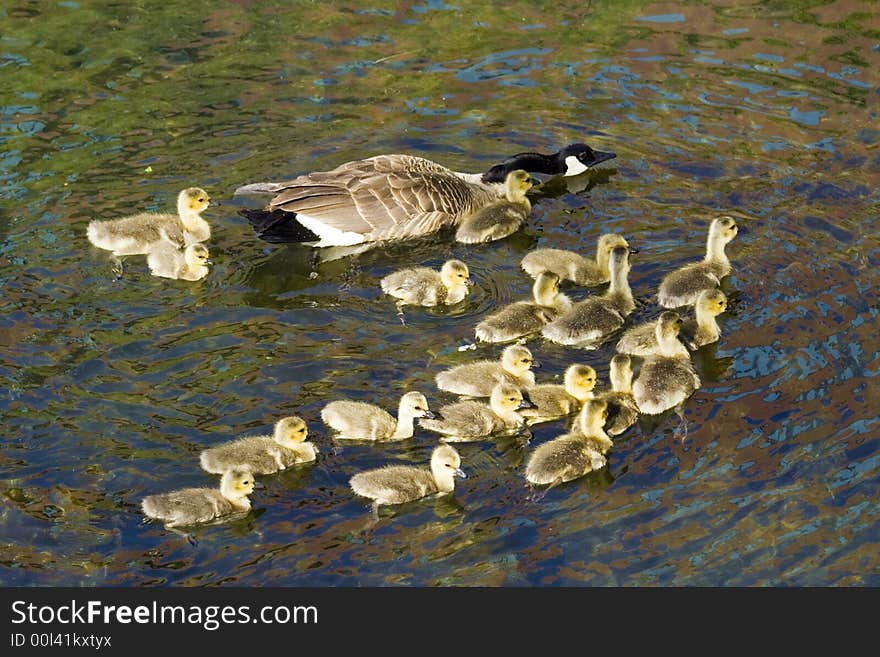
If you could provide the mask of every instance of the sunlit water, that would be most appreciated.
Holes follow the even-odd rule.
[[[520,2],[490,9],[472,2],[286,3],[152,3],[148,11],[86,0],[43,4],[15,0],[0,9],[0,209],[0,367],[3,438],[0,450],[0,582],[12,585],[651,585],[878,585],[878,235],[880,18],[871,2],[752,3]],[[433,375],[450,365],[501,353],[491,345],[469,350],[476,321],[503,303],[528,296],[531,282],[518,268],[523,255],[539,245],[592,252],[601,232],[622,232],[637,248],[630,281],[641,305],[630,324],[656,315],[651,297],[665,272],[702,256],[708,220],[720,211],[736,215],[744,230],[728,248],[734,267],[720,341],[695,358],[704,384],[686,404],[687,435],[673,414],[641,423],[615,441],[607,468],[530,500],[522,472],[530,449],[566,430],[563,421],[536,426],[530,440],[506,438],[459,446],[467,476],[450,496],[386,509],[371,527],[368,506],[346,486],[351,474],[387,463],[426,464],[437,437],[423,430],[402,443],[336,445],[319,419],[327,400],[354,397],[393,410],[404,390],[421,389],[435,408],[453,399],[435,388]],[[510,238],[483,246],[457,245],[445,234],[316,265],[308,248],[260,243],[238,211],[261,200],[231,196],[241,183],[285,178],[386,151],[423,155],[462,171],[480,171],[516,151],[553,149],[580,140],[619,156],[575,181],[548,180],[527,227]],[[196,545],[141,518],[143,495],[218,481],[197,467],[200,449],[245,433],[265,433],[287,413],[304,416],[322,453],[317,464],[262,478],[247,518],[194,530]],[[150,277],[143,258],[127,258],[123,280],[114,279],[108,257],[85,241],[85,223],[143,209],[171,210],[179,188],[202,185],[218,203],[208,210],[214,267],[196,284]],[[409,264],[437,266],[451,256],[467,261],[477,285],[466,303],[449,311],[406,309],[404,325],[377,284],[382,275]],[[588,362],[606,383],[613,342],[589,352],[531,340],[541,381],[557,380],[569,362]]]

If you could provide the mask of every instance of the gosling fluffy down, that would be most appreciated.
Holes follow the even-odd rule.
[[[147,263],[152,275],[165,278],[194,281],[204,278],[209,272],[210,259],[208,249],[201,243],[191,244],[180,250],[172,242],[162,239],[152,247],[147,256]]]
[[[318,449],[313,443],[307,442],[308,430],[305,421],[296,416],[283,417],[275,423],[273,435],[248,436],[201,451],[200,458],[201,467],[208,472],[220,474],[232,468],[248,468],[255,474],[272,474],[297,464],[311,462],[316,459]]]
[[[596,399],[601,399],[607,403],[607,415],[604,430],[610,436],[617,436],[624,432],[638,420],[639,410],[632,393],[633,370],[630,356],[626,354],[615,354],[610,361],[609,376],[612,389],[595,394]]]
[[[430,469],[412,466],[398,465],[387,466],[355,474],[350,480],[350,486],[354,493],[373,500],[374,509],[383,504],[390,505],[410,502],[430,495],[451,493],[454,489],[454,477],[466,478],[466,474],[460,469],[461,459],[457,451],[450,445],[440,445],[433,450],[430,463]]]
[[[531,211],[531,204],[526,194],[535,182],[525,170],[513,170],[507,174],[504,184],[505,190],[505,199],[493,202],[480,208],[476,213],[463,219],[457,229],[455,237],[458,242],[467,243],[484,243],[504,238],[519,229],[527,219]]]
[[[182,190],[178,195],[177,204],[178,214],[164,213],[142,213],[111,220],[92,220],[87,227],[87,237],[94,246],[111,251],[116,256],[147,254],[154,245],[161,240],[168,240],[181,249],[190,244],[207,241],[210,237],[210,226],[200,215],[208,207],[210,200],[207,193],[201,188],[194,187]]]
[[[589,259],[573,251],[549,248],[540,248],[527,253],[521,261],[521,268],[533,278],[544,272],[551,272],[557,274],[561,280],[567,280],[581,286],[596,286],[610,281],[609,259],[612,249],[617,246],[630,247],[625,238],[618,234],[609,233],[601,235],[598,241],[595,260]],[[636,252],[633,248],[630,252]]]
[[[471,363],[465,363],[440,372],[434,378],[439,389],[461,395],[476,397],[488,397],[497,383],[502,381],[521,388],[528,388],[534,385],[535,377],[530,368],[538,366],[530,350],[523,345],[510,345],[503,350],[500,361],[482,360]]]
[[[538,446],[532,453],[527,462],[525,474],[526,480],[533,485],[554,485],[572,480],[603,467],[607,464],[606,454],[613,445],[602,427],[606,419],[607,406],[602,399],[591,399],[586,401],[578,417],[575,431],[560,436]]]
[[[667,308],[677,308],[695,303],[701,291],[718,287],[722,279],[731,273],[731,264],[725,252],[726,245],[737,236],[738,230],[737,222],[731,216],[723,216],[712,219],[709,229],[705,256],[702,261],[686,265],[666,275],[659,286],[657,298],[660,305]]]
[[[232,468],[224,473],[221,479],[219,490],[208,488],[187,488],[150,496],[143,498],[141,506],[144,514],[149,518],[163,521],[166,527],[170,528],[208,522],[235,513],[250,511],[251,505],[248,495],[253,492],[254,484],[253,474],[247,468]]]
[[[564,417],[570,415],[580,410],[583,403],[593,396],[593,390],[597,379],[595,369],[588,365],[578,364],[572,364],[565,371],[563,384],[539,384],[528,389],[528,396],[534,408],[521,409],[520,413],[529,425]]]
[[[680,354],[681,345],[677,339],[681,324],[681,319],[675,311],[664,311],[658,320],[656,331],[659,348],[659,354],[646,357],[641,366],[639,374],[633,385],[633,395],[640,412],[647,415],[658,415],[669,409],[678,408],[699,388],[701,382],[686,351],[684,355]]]
[[[442,266],[439,272],[426,267],[408,268],[394,272],[381,279],[380,286],[384,292],[400,300],[400,303],[429,307],[440,305],[452,305],[460,302],[467,296],[470,283],[468,266],[460,260],[448,260]]]
[[[404,394],[399,401],[397,420],[383,409],[375,405],[363,402],[344,400],[332,401],[322,409],[321,416],[324,423],[339,433],[335,438],[342,439],[385,441],[401,440],[411,438],[414,433],[414,418],[433,418],[434,414],[429,410],[427,401],[422,393],[412,391]]]
[[[439,411],[439,417],[432,419],[420,419],[420,425],[426,429],[442,434],[441,440],[445,442],[463,442],[481,439],[499,433],[517,429],[523,426],[524,420],[517,410],[531,407],[531,404],[518,387],[499,382],[493,389],[488,405],[474,400],[466,400],[443,406]]]
[[[555,274],[546,272],[539,275],[532,286],[533,301],[520,301],[512,303],[491,314],[477,324],[475,330],[476,339],[486,342],[501,343],[511,341],[537,333],[548,323],[571,308],[572,304],[567,296],[559,292],[559,277]]]

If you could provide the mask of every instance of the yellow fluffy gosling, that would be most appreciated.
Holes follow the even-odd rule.
[[[251,504],[248,495],[253,492],[254,484],[253,474],[246,468],[234,468],[224,472],[219,489],[203,488],[187,488],[149,496],[142,500],[142,510],[147,517],[163,521],[166,527],[171,528],[207,522],[231,514],[250,510]]]
[[[295,416],[281,418],[275,423],[273,435],[264,435],[248,436],[204,450],[200,454],[200,466],[208,472],[220,474],[234,467],[248,468],[255,474],[271,474],[285,469],[293,465],[315,461],[318,451],[317,447],[311,442],[307,442],[308,430],[305,421]]]

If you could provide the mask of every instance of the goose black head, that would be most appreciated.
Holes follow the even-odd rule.
[[[616,153],[599,151],[594,149],[583,143],[573,143],[550,155],[529,152],[519,153],[490,168],[483,175],[481,180],[485,183],[503,183],[508,173],[516,169],[522,169],[530,173],[542,173],[552,175],[575,176],[600,163],[616,157]]]

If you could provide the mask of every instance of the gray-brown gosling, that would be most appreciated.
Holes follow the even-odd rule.
[[[208,522],[230,514],[249,511],[252,506],[248,497],[253,491],[254,485],[253,474],[247,468],[232,468],[224,473],[221,479],[219,489],[203,488],[187,488],[145,497],[141,505],[144,514],[149,518],[163,521],[165,527],[172,528]]]
[[[162,239],[152,247],[147,256],[147,263],[152,275],[167,278],[192,281],[200,280],[208,274],[211,262],[208,249],[202,243],[190,244],[182,250],[177,248],[172,242]]]
[[[532,287],[533,301],[518,301],[505,306],[485,318],[476,325],[475,334],[477,339],[486,342],[500,343],[507,342],[537,333],[549,322],[572,307],[570,299],[559,291],[559,276],[550,272],[544,272],[537,277]]]
[[[540,248],[527,253],[521,261],[521,267],[528,274],[534,278],[543,272],[548,271],[555,273],[563,280],[570,281],[581,286],[596,286],[610,281],[609,261],[611,250],[618,245],[629,248],[632,253],[638,252],[631,248],[625,238],[618,234],[609,233],[601,235],[598,241],[595,260],[587,258],[573,251],[550,248]]]
[[[425,267],[408,268],[391,273],[381,279],[380,286],[385,293],[399,299],[398,303],[430,307],[440,305],[451,305],[459,303],[467,296],[471,282],[467,265],[462,261],[453,259],[445,262],[438,271]]]
[[[423,418],[418,422],[426,429],[442,434],[441,440],[445,442],[465,442],[489,437],[495,434],[518,429],[524,426],[524,418],[516,411],[532,406],[528,399],[518,387],[503,383],[497,383],[493,390],[488,404],[473,400],[464,400],[441,407],[436,418],[431,419]]]
[[[658,415],[669,409],[675,408],[677,413],[681,418],[681,406],[702,383],[694,369],[687,350],[681,355],[682,344],[677,340],[681,325],[681,319],[675,311],[665,311],[657,321],[656,334],[659,347],[659,354],[644,357],[638,377],[633,384],[633,395],[640,412],[647,415]]]
[[[535,182],[527,171],[516,169],[507,174],[504,184],[504,199],[483,206],[475,213],[463,219],[457,229],[455,237],[458,242],[467,243],[484,243],[504,238],[519,229],[529,216],[532,206],[526,195]]]
[[[606,454],[614,444],[603,429],[606,418],[607,409],[606,402],[600,399],[590,399],[585,402],[577,420],[576,430],[553,439],[538,446],[531,454],[526,464],[525,477],[531,485],[552,486],[579,478],[606,465],[607,461]]]
[[[461,459],[457,451],[451,445],[440,445],[433,450],[430,462],[430,469],[415,466],[391,465],[365,471],[354,475],[349,482],[354,493],[373,500],[373,514],[378,515],[378,506],[400,504],[437,494],[447,494],[454,491],[455,477],[467,478],[461,467]]]
[[[346,400],[339,400],[328,403],[321,411],[321,418],[325,424],[338,432],[337,439],[385,441],[393,441],[411,438],[414,434],[414,418],[433,418],[434,414],[429,410],[427,401],[423,393],[412,391],[404,394],[400,400],[396,419],[384,409],[370,403]]]
[[[572,364],[565,371],[563,384],[541,384],[531,387],[527,392],[533,408],[521,409],[520,413],[526,420],[527,424],[531,425],[567,416],[579,411],[586,400],[593,397],[593,392],[597,379],[596,371],[590,365]]]
[[[589,297],[572,305],[570,309],[543,327],[541,333],[546,339],[558,344],[574,346],[594,347],[623,325],[626,317],[635,309],[635,303],[628,281],[630,268],[628,247],[618,246],[612,249],[610,261],[611,281],[608,290],[602,295]]]
[[[606,422],[603,429],[610,436],[618,436],[638,421],[639,409],[632,392],[633,369],[630,355],[618,353],[613,356],[609,365],[609,376],[611,389],[595,394],[595,397],[604,400],[608,406]]]
[[[439,389],[461,395],[476,397],[488,397],[497,383],[502,381],[521,388],[529,388],[535,384],[535,375],[531,368],[539,366],[529,349],[522,345],[515,344],[505,347],[499,361],[484,360],[458,365],[437,374],[435,380]]]
[[[297,464],[315,461],[319,450],[313,443],[307,441],[308,429],[304,420],[296,416],[280,418],[275,424],[273,435],[264,435],[248,436],[204,450],[200,454],[200,466],[208,472],[220,474],[234,467],[248,468],[255,474],[272,474]]]
[[[662,279],[657,296],[659,304],[664,307],[673,308],[694,304],[700,292],[706,289],[713,289],[719,286],[722,279],[731,273],[731,264],[725,252],[726,245],[735,238],[738,232],[738,225],[732,216],[721,216],[713,219],[709,227],[705,258],[701,261],[686,265],[668,274]]]
[[[200,215],[209,206],[210,198],[202,188],[193,187],[182,190],[179,194],[177,201],[178,214],[146,212],[111,220],[92,220],[87,227],[87,237],[94,246],[110,251],[116,256],[147,254],[153,246],[162,239],[166,239],[181,249],[190,244],[207,241],[210,237],[210,226]]]
[[[695,317],[683,320],[678,340],[682,340],[689,349],[696,349],[717,341],[720,337],[720,329],[715,318],[727,308],[726,295],[719,289],[709,289],[701,291],[695,304]],[[631,328],[624,332],[616,346],[618,352],[632,355],[643,356],[659,353],[656,335],[656,319]]]

